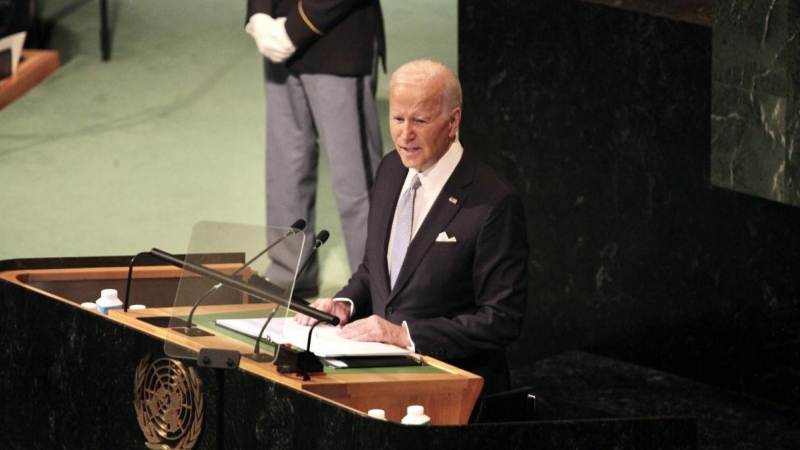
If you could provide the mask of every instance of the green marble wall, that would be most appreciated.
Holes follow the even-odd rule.
[[[711,159],[711,180],[714,185],[800,207],[800,187],[798,183],[800,172],[800,159],[798,155],[798,89],[800,76],[797,60],[800,43],[797,39],[800,28],[800,2],[792,0],[758,1],[714,0],[713,32]]]
[[[465,98],[461,136],[464,147],[506,174],[525,198],[531,248],[529,313],[522,338],[510,349],[512,368],[570,349],[584,349],[764,398],[800,406],[800,232],[800,209],[712,184],[712,137],[736,140],[712,122],[712,74],[714,35],[709,27],[642,13],[573,0],[486,2],[462,0],[459,6],[459,70]],[[780,77],[766,77],[761,86],[777,86]]]

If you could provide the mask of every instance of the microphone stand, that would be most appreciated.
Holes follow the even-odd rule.
[[[123,311],[126,312],[128,311],[129,303],[129,296],[132,277],[133,267],[134,269],[134,263],[138,257],[150,253],[148,252],[140,252],[133,257],[129,265],[128,277],[127,278],[125,297]]]
[[[305,352],[300,353],[289,347],[284,346],[277,348],[274,363],[278,368],[278,373],[302,373],[304,381],[310,380],[309,369],[313,372],[319,372],[323,370],[322,365],[318,358],[310,351],[310,342],[314,327],[320,323],[328,321],[319,321],[314,324],[309,332],[307,347]],[[268,359],[265,355],[260,353],[260,341],[265,330],[279,308],[275,306],[258,334],[253,354],[244,356],[258,362],[264,362]],[[318,234],[310,254],[295,276],[295,280],[305,269],[313,258],[314,252],[329,239],[330,233],[326,230],[322,230]],[[291,301],[294,304],[299,301],[302,305],[307,306],[308,302],[300,297],[292,294]],[[303,368],[302,372],[299,368],[302,363]]]

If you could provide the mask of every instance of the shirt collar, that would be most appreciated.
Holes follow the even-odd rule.
[[[414,169],[410,169],[404,182],[403,191],[410,185],[411,181],[415,174],[419,174],[420,181],[423,188],[426,192],[440,192],[459,162],[463,153],[463,148],[458,139],[456,139],[442,157],[430,167],[420,173]]]

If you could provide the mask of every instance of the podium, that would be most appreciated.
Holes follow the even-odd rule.
[[[310,448],[455,449],[487,447],[561,449],[583,448],[670,449],[696,449],[696,423],[691,418],[608,418],[468,425],[468,420],[483,381],[477,376],[427,357],[427,370],[419,373],[407,368],[336,369],[313,375],[307,382],[295,374],[279,374],[274,365],[258,363],[242,358],[236,369],[210,368],[195,360],[172,358],[164,353],[165,341],[196,351],[218,346],[251,352],[251,343],[220,334],[210,337],[190,337],[144,321],[143,317],[170,314],[182,271],[156,260],[142,261],[134,273],[137,288],[133,302],[147,304],[145,310],[111,310],[108,316],[79,306],[83,302],[96,300],[101,289],[112,288],[124,293],[131,257],[25,259],[0,261],[0,361],[3,365],[0,388],[3,401],[0,431],[8,448],[91,448],[306,449]],[[433,426],[419,427],[398,424],[410,404],[423,404]],[[215,255],[207,265],[226,274],[241,269],[245,257],[236,253]],[[365,414],[369,408],[386,409],[388,421],[375,420]],[[159,426],[147,425],[147,418],[162,412]],[[215,305],[210,308],[248,307],[237,305]]]

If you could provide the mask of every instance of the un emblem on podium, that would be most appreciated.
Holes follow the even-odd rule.
[[[151,449],[167,450],[192,449],[195,445],[202,429],[203,409],[202,383],[195,370],[191,367],[187,369],[182,362],[169,358],[162,358],[150,363],[150,353],[140,361],[135,374],[134,405],[136,411],[138,422],[146,438],[146,446]]]

